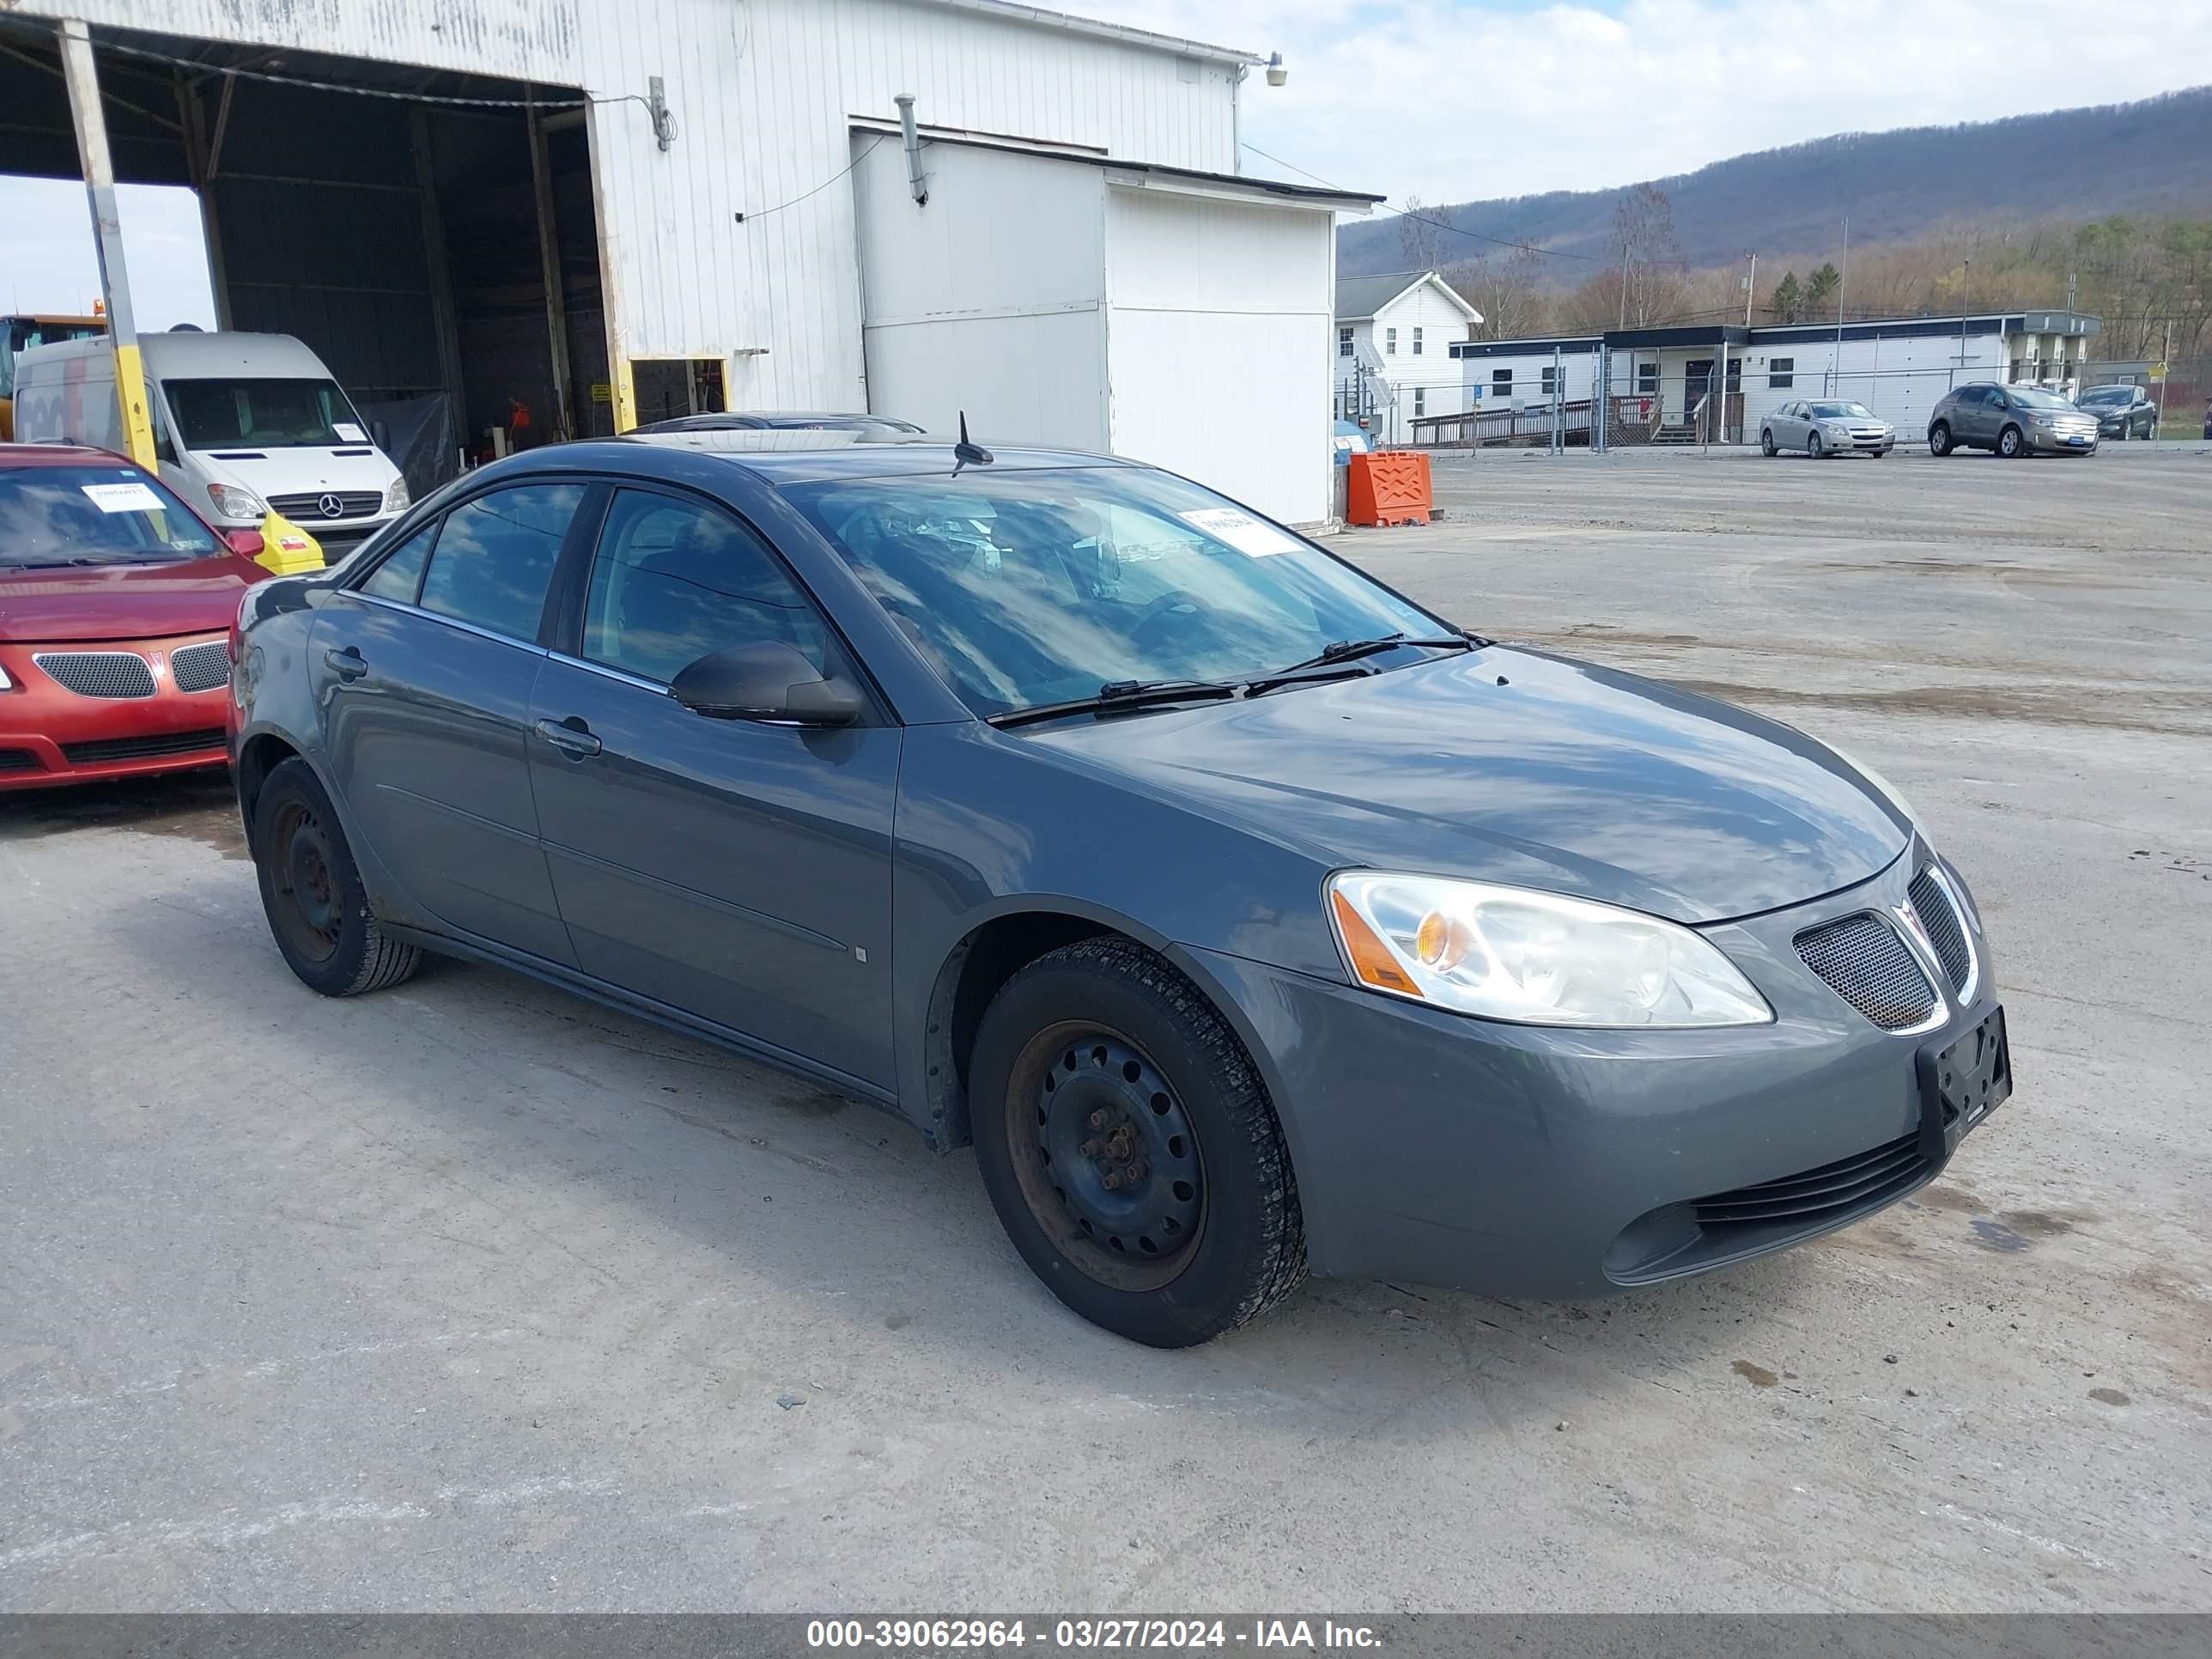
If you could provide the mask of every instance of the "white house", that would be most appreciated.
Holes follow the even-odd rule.
[[[1437,424],[1437,418],[1480,410],[1548,408],[1554,398],[1554,372],[1576,433],[1587,430],[1589,402],[1601,375],[1609,394],[1607,428],[1624,439],[1676,437],[1756,442],[1760,418],[1784,403],[1809,397],[1856,399],[1909,434],[1917,435],[1936,401],[1955,386],[1974,381],[2041,385],[2069,396],[2078,391],[2090,339],[2101,326],[2094,316],[2064,311],[2030,311],[1947,317],[1899,318],[1826,325],[1741,326],[1707,324],[1607,331],[1601,335],[1456,343],[1449,349],[1460,370],[1457,407],[1433,407],[1413,442],[1458,442],[1481,432],[1526,434],[1508,422]]]
[[[1246,491],[1263,511],[1291,521],[1327,517],[1333,448],[1326,416],[1334,213],[1366,211],[1375,199],[1240,177],[1240,105],[1266,92],[1258,55],[1005,0],[0,0],[11,25],[0,66],[9,171],[78,178],[83,155],[124,181],[187,185],[199,196],[220,325],[298,336],[359,396],[393,403],[443,395],[465,448],[615,432],[686,410],[868,410],[936,421],[967,407],[979,441],[1133,441],[1145,458]],[[1297,387],[1244,396],[1245,358],[1185,349],[1209,337],[1298,362]],[[118,235],[105,266],[119,343],[133,323]],[[916,376],[902,329],[937,352],[934,377]],[[1054,330],[1084,344],[1074,356],[1037,349]],[[100,82],[66,91],[65,55]],[[1007,395],[1012,369],[1030,380],[1029,402]],[[1084,230],[1079,263],[1056,239]]]
[[[1452,355],[1454,344],[1471,338],[1483,315],[1432,270],[1340,278],[1335,289],[1334,404],[1338,419],[1366,420],[1384,442],[1402,442],[1410,437],[1411,422],[1455,402],[1462,374]]]

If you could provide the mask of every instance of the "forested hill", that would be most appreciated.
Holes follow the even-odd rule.
[[[1674,231],[1681,257],[1691,267],[1723,264],[1758,247],[1763,258],[1822,251],[1835,243],[1838,221],[1848,213],[1853,244],[1911,240],[1947,224],[2097,219],[2120,213],[2200,212],[2212,208],[2212,86],[2137,102],[2065,110],[1978,124],[1842,135],[1732,158],[1686,174],[1652,181],[1671,198]],[[1632,184],[1613,190],[1547,194],[1423,209],[1425,215],[1486,236],[1608,258],[1615,207]],[[1338,244],[1341,275],[1403,270],[1408,262],[1401,227],[1387,216],[1342,226]],[[1439,231],[1435,249],[1443,264],[1486,252],[1486,243]]]

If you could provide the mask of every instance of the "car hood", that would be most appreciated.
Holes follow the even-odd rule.
[[[1067,763],[1118,773],[1134,783],[1238,820],[1330,863],[1431,872],[1577,894],[1694,924],[1717,921],[1796,903],[1861,882],[1891,863],[1910,841],[1909,827],[1847,763],[1804,733],[1733,707],[1620,672],[1523,650],[1490,647],[1368,677],[1279,691],[1260,698],[1069,724],[1008,737],[1038,743]]]
[[[0,571],[0,642],[36,643],[149,638],[226,629],[235,618],[242,590],[267,572],[242,556],[225,554],[185,562]]]

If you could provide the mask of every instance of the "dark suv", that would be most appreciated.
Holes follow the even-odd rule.
[[[2117,384],[2090,388],[2081,392],[2076,400],[2078,406],[2098,419],[2100,437],[2125,440],[2155,438],[2160,416],[2157,406],[2138,386]]]
[[[1960,447],[1988,449],[2008,459],[2038,453],[2094,453],[2100,437],[2098,419],[2058,394],[2028,386],[1974,383],[1955,388],[1939,401],[1930,416],[1927,436],[1931,453],[1941,458]]]

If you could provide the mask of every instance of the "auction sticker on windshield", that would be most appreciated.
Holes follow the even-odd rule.
[[[368,442],[368,434],[358,425],[347,422],[334,422],[332,428],[334,434],[343,442],[356,444]]]
[[[1261,556],[1296,550],[1301,544],[1288,535],[1241,512],[1228,508],[1205,508],[1183,511],[1179,516],[1201,531],[1251,556]]]
[[[82,493],[104,513],[112,514],[132,512],[155,513],[163,511],[163,502],[143,483],[129,482],[80,485]]]

